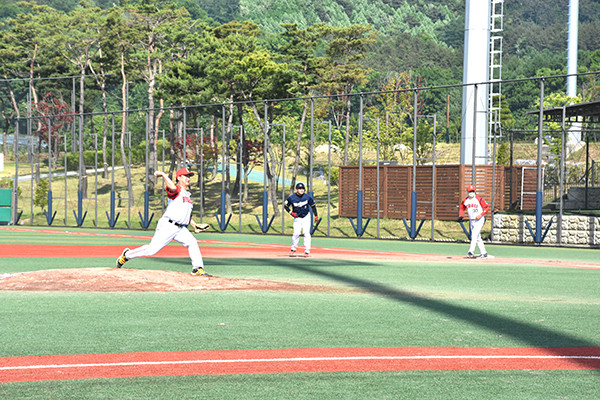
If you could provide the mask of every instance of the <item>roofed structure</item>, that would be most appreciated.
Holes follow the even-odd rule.
[[[562,107],[547,108],[543,110],[544,120],[547,122],[563,122],[563,107],[564,111],[565,122],[596,123],[600,122],[600,101],[595,102],[591,102],[569,105]],[[539,114],[539,111],[528,111],[527,114]]]

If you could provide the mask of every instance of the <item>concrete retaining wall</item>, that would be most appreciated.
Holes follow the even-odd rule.
[[[506,243],[534,243],[533,238],[524,221],[528,221],[531,228],[535,235],[536,219],[534,215],[496,214],[494,216],[493,242]],[[594,246],[600,245],[600,217],[576,216],[562,216],[562,237],[561,244],[567,245]],[[557,236],[558,220],[558,215],[544,215],[542,218],[542,235],[549,223],[552,219],[552,225],[545,238],[542,244],[558,244]]]

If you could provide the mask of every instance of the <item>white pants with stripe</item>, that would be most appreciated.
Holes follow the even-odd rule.
[[[293,224],[293,228],[292,245],[291,250],[296,250],[298,246],[299,242],[300,235],[304,232],[304,244],[305,252],[309,254],[311,247],[311,225],[312,217],[310,213],[304,217],[300,218],[301,217],[294,218]]]
[[[483,241],[481,237],[481,232],[483,228],[485,221],[485,217],[481,217],[480,219],[476,220],[470,220],[471,238],[470,246],[469,251],[470,253],[474,253],[476,246],[480,248],[479,249],[481,254],[485,254],[486,250]]]
[[[128,260],[134,258],[151,256],[155,254],[168,244],[173,240],[178,242],[188,249],[189,254],[193,268],[204,268],[202,256],[196,239],[190,231],[185,227],[180,227],[170,222],[165,218],[161,218],[158,222],[153,238],[149,244],[128,251],[125,256]]]

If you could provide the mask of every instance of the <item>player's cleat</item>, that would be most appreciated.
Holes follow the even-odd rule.
[[[208,275],[204,270],[203,268],[194,268],[192,271],[192,275],[203,276],[208,276]]]
[[[305,252],[304,255],[305,258],[307,258],[311,255],[310,254],[309,252]]]
[[[488,258],[488,254],[486,253],[480,255],[479,256],[478,258]]]
[[[295,256],[296,250],[293,249],[289,252],[288,256],[291,257]]]
[[[131,249],[127,248],[125,248],[120,256],[117,258],[116,263],[117,268],[121,268],[128,260],[125,256],[126,252],[127,252]]]
[[[468,252],[467,255],[468,258],[475,258],[474,254],[470,252]]]

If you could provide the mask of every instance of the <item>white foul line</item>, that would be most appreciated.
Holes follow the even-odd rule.
[[[454,356],[445,356],[434,355],[430,356],[366,356],[344,357],[311,357],[260,359],[242,359],[220,360],[192,360],[170,361],[152,361],[130,362],[100,363],[78,364],[56,364],[40,365],[18,366],[0,367],[0,371],[38,369],[79,368],[110,367],[133,366],[166,365],[205,364],[246,363],[269,362],[294,362],[317,361],[341,361],[364,360],[400,360],[453,359],[558,359],[585,359],[600,360],[600,356],[558,356],[548,355],[544,356],[500,355],[495,356],[491,355],[485,356],[470,355]]]

